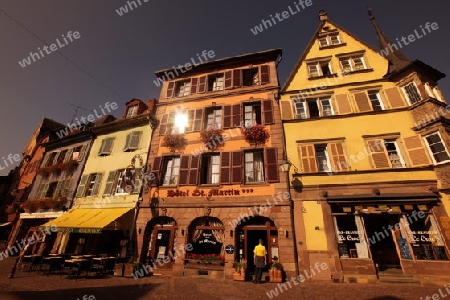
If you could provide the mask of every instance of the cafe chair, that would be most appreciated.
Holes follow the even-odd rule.
[[[89,260],[85,260],[78,262],[76,267],[70,270],[68,278],[71,279],[75,279],[77,280],[80,276],[81,273],[85,272],[85,277],[87,277],[91,267],[91,261]]]

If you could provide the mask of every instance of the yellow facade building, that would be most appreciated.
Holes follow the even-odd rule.
[[[448,107],[436,83],[445,75],[420,61],[410,61],[399,50],[398,46],[390,42],[371,17],[381,48],[386,50],[381,53],[333,22],[321,10],[319,26],[282,89],[280,103],[288,157],[297,169],[292,174],[293,193],[300,268],[308,270],[318,262],[328,264],[329,268],[310,278],[349,282],[371,282],[395,280],[424,282],[449,279],[449,198],[450,142],[448,134]]]

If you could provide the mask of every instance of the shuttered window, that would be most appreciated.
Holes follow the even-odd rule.
[[[242,152],[240,151],[234,151],[232,152],[231,153],[231,181],[229,181],[233,184],[238,184],[242,183]]]
[[[182,156],[181,157],[180,166],[179,177],[179,181],[178,183],[180,186],[189,184],[188,183],[189,171],[189,164],[190,160],[189,159],[190,157],[186,155]]]
[[[138,149],[140,138],[142,134],[142,131],[134,131],[127,135],[126,140],[126,144],[124,150],[125,151],[133,151]]]
[[[180,157],[165,157],[164,160],[164,166],[163,185],[176,185],[179,183],[180,167]]]
[[[267,125],[274,124],[274,120],[273,105],[272,100],[265,100],[263,101],[262,102],[263,106],[264,124]]]
[[[84,197],[84,193],[86,186],[86,184],[89,178],[89,174],[86,174],[82,176],[78,185],[76,195],[77,198],[82,197]]]
[[[391,87],[393,88],[388,88],[384,90],[385,96],[386,94],[386,99],[389,104],[391,108],[396,108],[405,107],[406,105],[401,93],[400,92],[398,87]]]
[[[198,91],[196,92],[201,93],[205,93],[206,91],[206,76],[203,76],[199,78],[199,82]]]
[[[172,98],[174,94],[175,84],[175,82],[171,81],[173,82],[169,82],[168,84],[166,96],[168,98]]]
[[[115,182],[116,176],[117,171],[116,170],[108,172],[108,175],[105,188],[104,191],[103,196],[109,196],[115,193],[112,192],[113,185],[114,186],[116,186]]]
[[[260,67],[261,69],[261,83],[262,85],[266,84],[270,82],[270,67],[268,65],[264,65]]]
[[[267,182],[271,183],[278,182],[279,182],[279,168],[277,154],[277,148],[272,147],[268,147],[264,149],[265,151],[265,166]]]
[[[435,163],[439,163],[446,162],[450,160],[450,157],[448,149],[443,141],[439,132],[436,132],[429,135],[425,136],[425,140],[432,155],[433,159]],[[419,153],[414,153],[412,154],[415,158],[417,156],[416,160],[420,163],[420,162],[427,163],[419,158]],[[416,146],[419,147],[419,145]]]
[[[156,157],[155,157],[152,168],[152,171],[151,171],[154,176],[153,177],[154,179],[150,181],[150,185],[153,186],[159,186],[161,178],[160,174],[161,170],[162,161],[162,157],[158,156]]]
[[[105,156],[110,155],[110,154],[112,150],[114,138],[110,137],[112,138],[104,138],[102,141],[102,143],[100,149],[98,153],[99,156]]]
[[[366,92],[359,92],[354,94],[355,101],[359,112],[363,112],[372,111],[372,108],[367,95]]]
[[[189,174],[189,185],[197,185],[198,181],[198,174],[199,170],[200,156],[198,155],[196,156],[191,156]]]
[[[220,155],[218,154],[215,154],[211,155],[204,155],[202,156],[201,179],[200,183],[203,184],[219,184],[220,176]]]
[[[230,182],[230,172],[231,160],[230,156],[231,156],[230,152],[222,152],[221,155],[221,165],[220,182],[223,184],[229,184]]]
[[[302,172],[306,173],[325,172],[342,172],[350,170],[350,165],[346,158],[344,148],[344,142],[330,142],[332,143],[312,144],[307,144],[299,145],[298,149],[300,157]]]
[[[334,96],[335,102],[337,104],[338,108],[339,114],[348,114],[352,113],[352,109],[350,105],[350,103],[348,99],[348,95],[346,94],[339,94]]]
[[[256,151],[248,151],[244,152],[244,176],[245,174],[244,181],[246,183],[257,183],[264,182],[265,178],[264,177],[264,158],[263,151],[258,150]]]
[[[375,139],[377,140],[370,140],[367,142],[371,157],[374,169],[386,168],[390,168],[391,166],[389,160],[387,151],[384,145],[384,140],[380,139]]]

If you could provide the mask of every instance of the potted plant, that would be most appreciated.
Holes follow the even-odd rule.
[[[264,125],[259,124],[255,124],[253,125],[245,126],[241,127],[241,129],[244,135],[245,139],[248,143],[256,146],[259,145],[264,145],[268,140],[270,136],[270,135]]]
[[[163,146],[167,147],[173,152],[177,151],[182,150],[186,147],[188,143],[186,138],[185,138],[183,134],[169,134],[164,136],[163,141]]]
[[[283,273],[284,269],[282,264],[279,262],[277,257],[275,256],[271,265],[269,271],[270,282],[274,282],[279,283],[283,281]]]
[[[204,145],[210,150],[216,150],[219,146],[223,145],[224,141],[222,136],[223,130],[219,128],[211,127],[211,128],[200,131],[200,138]]]
[[[241,261],[235,261],[233,264],[233,280],[240,281],[245,281],[245,277],[247,265],[247,263],[246,259],[242,259]]]

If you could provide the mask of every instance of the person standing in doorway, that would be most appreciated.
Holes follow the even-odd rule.
[[[266,264],[266,258],[267,252],[262,240],[263,239],[259,239],[259,243],[254,249],[254,263],[256,268],[255,271],[255,282],[253,283],[259,284],[261,283],[262,271]]]

